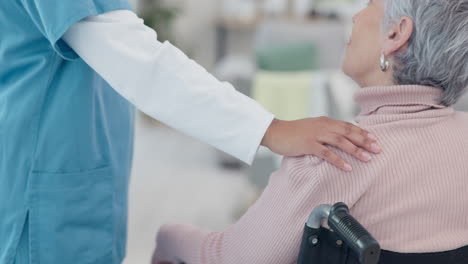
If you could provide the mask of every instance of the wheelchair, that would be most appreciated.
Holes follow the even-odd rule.
[[[414,254],[412,253],[399,253],[382,250],[379,244],[367,230],[354,218],[349,213],[349,209],[345,203],[338,203],[332,206],[330,205],[321,205],[314,209],[309,218],[305,226],[298,260],[298,264],[468,264],[468,246],[456,250],[443,252]],[[330,229],[322,227],[323,220],[326,220]]]

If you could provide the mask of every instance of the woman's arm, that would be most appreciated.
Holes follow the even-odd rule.
[[[115,90],[145,113],[178,130],[214,146],[250,164],[255,155],[260,143],[277,153],[289,156],[297,156],[305,154],[311,154],[324,158],[342,169],[346,167],[344,161],[334,153],[328,151],[324,144],[337,146],[360,159],[366,161],[357,145],[372,152],[371,145],[376,139],[369,138],[367,132],[350,124],[325,118],[318,118],[287,122],[278,120],[273,121],[274,116],[249,97],[239,93],[228,83],[220,82],[199,65],[168,42],[158,43],[155,31],[145,26],[142,20],[130,11],[119,10],[87,18],[72,26],[63,37],[66,42],[85,62],[105,79]]]
[[[158,261],[172,261],[181,260],[191,264],[237,264],[241,263],[258,264],[289,264],[297,261],[304,225],[309,215],[315,207],[321,204],[333,204],[337,202],[346,202],[351,208],[370,184],[370,178],[352,174],[346,174],[319,159],[307,156],[299,158],[286,158],[283,162],[280,170],[273,174],[267,187],[260,198],[237,223],[222,232],[210,232],[187,225],[167,225],[162,227],[157,237],[157,249],[154,256],[154,264],[158,264]]]

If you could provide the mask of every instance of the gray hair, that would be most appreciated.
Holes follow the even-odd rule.
[[[410,38],[408,48],[395,54],[394,78],[397,83],[402,85],[409,84],[427,85],[443,89],[441,104],[448,106],[455,104],[465,91],[468,85],[468,0],[385,0],[385,16],[383,30],[387,29],[402,17],[407,16],[413,20],[414,26],[414,32]]]

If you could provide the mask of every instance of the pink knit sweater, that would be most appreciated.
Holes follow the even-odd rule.
[[[296,262],[304,224],[313,208],[321,204],[331,204],[342,201],[349,205],[351,212],[376,238],[384,249],[399,252],[432,252],[450,250],[468,245],[468,114],[455,111],[437,104],[442,91],[433,87],[414,86],[364,87],[354,97],[363,109],[357,119],[358,123],[378,137],[384,153],[374,156],[370,163],[362,163],[341,152],[354,169],[351,173],[343,172],[315,157],[285,158],[280,169],[272,175],[268,186],[260,198],[239,221],[222,232],[211,232],[187,225],[172,224],[162,227],[158,235],[154,262],[179,259],[191,264],[287,264]]]

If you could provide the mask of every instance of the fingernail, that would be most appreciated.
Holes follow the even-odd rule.
[[[375,143],[374,142],[371,146],[371,150],[376,153],[380,153],[382,149],[381,150],[380,146]]]
[[[351,172],[352,170],[352,169],[351,165],[347,164],[344,165],[344,170],[348,172]]]
[[[367,162],[371,160],[372,158],[368,153],[364,152],[361,154],[361,158],[365,161]]]
[[[369,139],[377,141],[377,137],[370,133],[369,132],[368,137]]]

